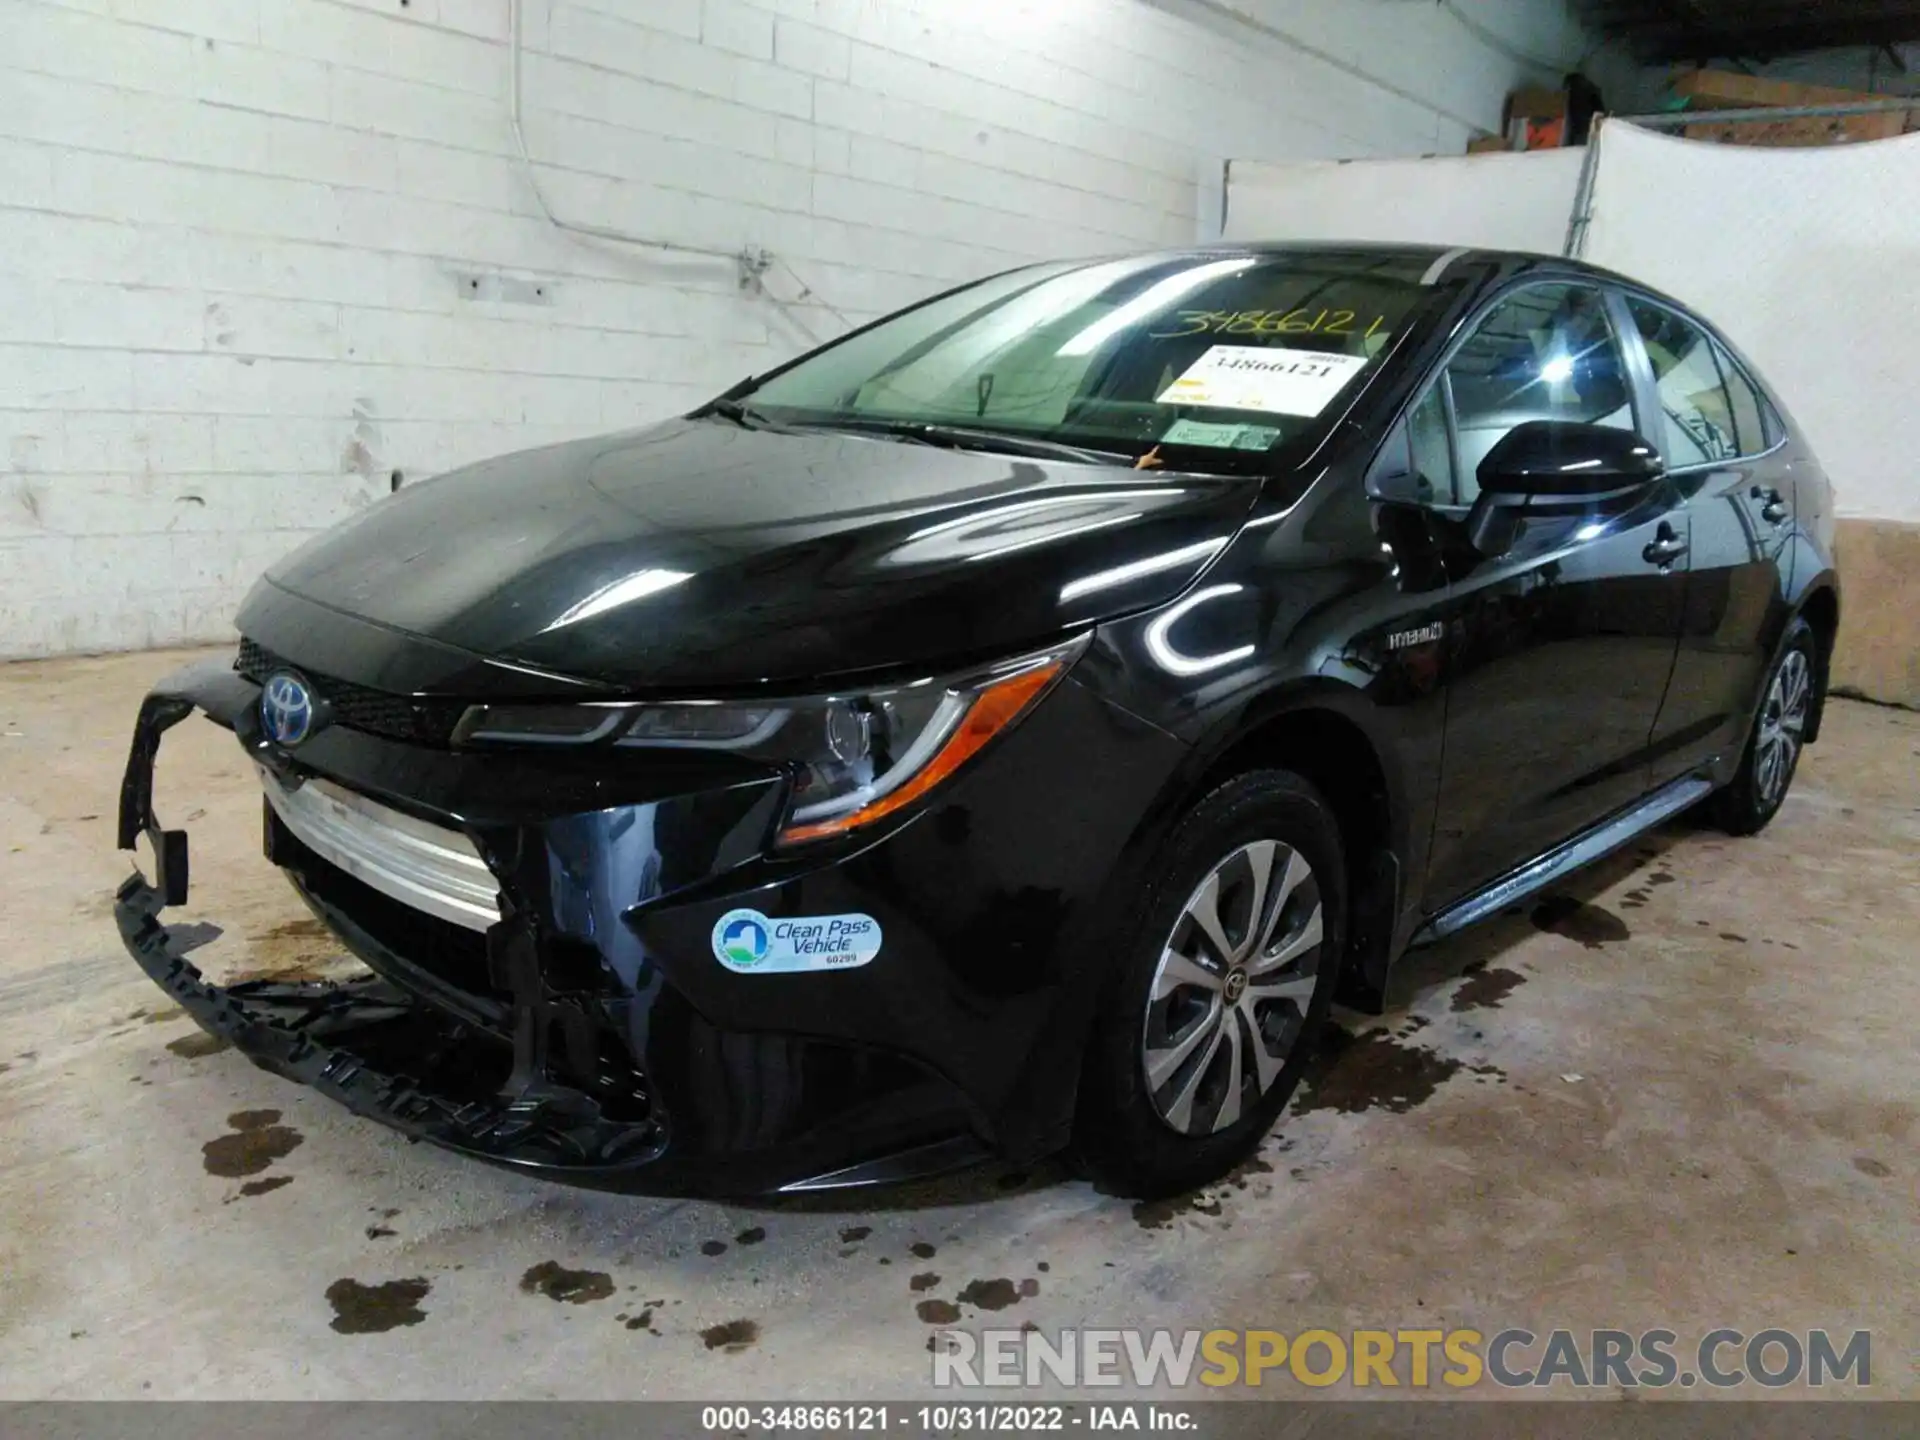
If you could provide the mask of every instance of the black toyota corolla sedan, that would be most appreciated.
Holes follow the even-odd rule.
[[[134,959],[204,1026],[270,1069],[419,1139],[568,1180],[666,1193],[756,1193],[856,1185],[1071,1148],[1099,1179],[1139,1196],[1181,1191],[1221,1176],[1275,1124],[1333,1001],[1379,1010],[1394,960],[1539,890],[1689,806],[1740,834],[1772,819],[1820,722],[1838,609],[1829,482],[1778,398],[1710,323],[1630,280],[1558,258],[1402,247],[1248,245],[1034,266],[958,289],[866,327],[664,424],[505,457],[403,491],[281,561],[243,604],[238,653],[170,676],[142,704],[120,805],[119,844],[152,852],[119,892],[117,918]],[[162,732],[197,709],[232,732],[263,786],[265,853],[364,968],[342,984],[208,983],[159,916],[188,897],[188,836],[155,818],[151,769]]]

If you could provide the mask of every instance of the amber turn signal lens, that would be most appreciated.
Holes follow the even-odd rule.
[[[1063,670],[1064,661],[1056,660],[1009,677],[982,689],[940,750],[910,780],[858,810],[818,822],[790,827],[780,832],[780,843],[798,843],[843,834],[879,819],[909,805],[946,779],[1026,710]]]

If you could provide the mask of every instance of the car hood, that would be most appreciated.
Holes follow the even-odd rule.
[[[365,621],[476,655],[628,689],[752,686],[915,667],[1009,651],[1116,614],[1161,603],[1187,586],[1241,525],[1260,489],[1257,479],[1202,477],[951,450],[858,435],[747,430],[721,420],[680,420],[637,431],[500,457],[403,491],[303,546],[269,570],[266,586]],[[282,607],[281,597],[254,596],[247,608]]]

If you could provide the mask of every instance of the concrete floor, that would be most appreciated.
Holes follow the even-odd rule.
[[[964,1323],[1279,1327],[1671,1328],[1690,1339],[1716,1326],[1872,1329],[1875,1395],[1920,1396],[1920,1167],[1915,1015],[1920,1013],[1920,715],[1838,701],[1775,826],[1745,842],[1678,824],[1577,880],[1552,901],[1416,957],[1385,1020],[1340,1016],[1351,1038],[1241,1181],[1182,1205],[1135,1207],[1052,1172],[968,1177],[882,1197],[749,1206],[672,1202],[567,1191],[408,1144],[206,1044],[122,953],[107,908],[127,861],[112,850],[111,814],[135,702],[177,653],[0,666],[0,888],[7,920],[0,988],[0,1393],[10,1397],[903,1397],[929,1388],[923,1301],[956,1304]],[[161,762],[161,814],[193,828],[196,918],[223,930],[197,957],[213,973],[313,968],[329,948],[258,850],[258,794],[228,736],[196,720],[171,732]]]

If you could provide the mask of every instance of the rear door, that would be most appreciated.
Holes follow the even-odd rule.
[[[1651,299],[1630,293],[1624,297],[1625,322],[1646,356],[1644,377],[1658,411],[1645,433],[1662,453],[1690,524],[1691,549],[1676,669],[1652,739],[1654,782],[1685,774],[1713,756],[1741,747],[1769,660],[1768,642],[1786,598],[1781,558],[1792,524],[1792,484],[1780,452],[1781,433],[1764,400],[1724,349],[1690,318]]]
[[[1650,788],[1649,742],[1674,662],[1687,564],[1689,515],[1663,484],[1625,514],[1529,518],[1510,553],[1494,559],[1470,557],[1450,575],[1447,710],[1443,763],[1427,889],[1431,908],[1459,898],[1640,797]],[[1448,360],[1439,378],[1453,451],[1453,515],[1463,516],[1477,494],[1476,466],[1507,432],[1524,421],[1561,419],[1638,430],[1637,391],[1608,294],[1589,282],[1531,282],[1495,301]]]

